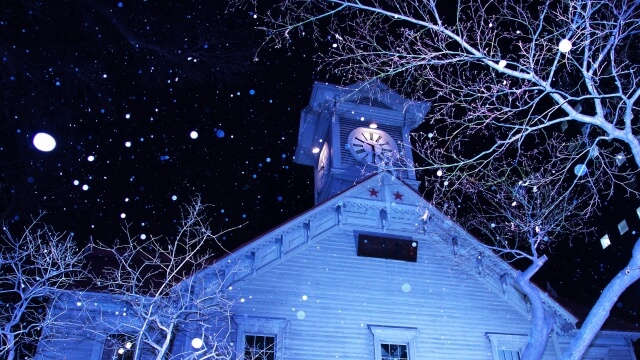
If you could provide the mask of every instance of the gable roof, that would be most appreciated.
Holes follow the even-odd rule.
[[[249,279],[286,260],[300,250],[312,245],[338,229],[350,228],[401,236],[411,236],[415,239],[425,241],[443,256],[447,256],[458,267],[462,268],[480,280],[498,296],[503,296],[515,309],[529,319],[530,311],[528,301],[517,288],[513,279],[517,270],[489,250],[480,242],[430,204],[409,184],[385,170],[371,176],[262,235],[218,260],[214,265],[204,271],[226,280],[229,286]],[[578,319],[546,293],[538,288],[545,307],[556,313],[556,329],[563,334],[575,328]]]

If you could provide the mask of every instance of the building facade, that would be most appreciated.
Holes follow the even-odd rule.
[[[512,280],[517,271],[423,199],[418,192],[407,135],[424,120],[430,104],[407,101],[381,84],[358,84],[348,88],[317,83],[309,105],[302,113],[296,161],[314,167],[316,206],[250,242],[194,276],[219,286],[184,287],[193,293],[224,290],[231,303],[226,322],[193,321],[175,330],[170,347],[171,358],[190,359],[218,358],[274,360],[295,359],[337,359],[404,360],[435,359],[518,359],[527,341],[531,323],[531,305]],[[51,309],[49,314],[79,326],[48,327],[39,350],[38,359],[130,359],[136,346],[143,346],[131,330],[142,320],[121,315],[130,305],[110,295],[86,293],[70,294]],[[600,331],[583,359],[636,360],[631,343],[640,333],[631,331]],[[545,307],[557,317],[545,350],[544,359],[558,359],[575,333],[577,318],[541,290]],[[153,349],[146,349],[137,357],[153,359]],[[91,320],[98,316],[106,326],[98,329]]]

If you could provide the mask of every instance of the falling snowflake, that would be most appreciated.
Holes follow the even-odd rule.
[[[571,41],[567,39],[562,39],[558,45],[558,47],[559,51],[563,53],[567,53],[571,50],[572,46],[572,45]]]
[[[36,148],[37,149],[43,152],[49,152],[53,150],[56,146],[56,140],[50,135],[46,133],[40,133],[36,134],[33,139],[33,143]]]

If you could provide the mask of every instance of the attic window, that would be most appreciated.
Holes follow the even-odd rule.
[[[357,256],[369,257],[385,259],[398,260],[410,262],[417,262],[418,242],[411,239],[383,236],[367,234],[357,234]]]

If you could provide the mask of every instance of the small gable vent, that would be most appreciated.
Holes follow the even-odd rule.
[[[371,97],[359,97],[361,96],[352,99],[349,99],[348,102],[363,105],[379,108],[390,110],[393,110],[393,108],[379,100],[375,99]]]
[[[364,234],[357,234],[357,256],[370,257],[385,259],[398,260],[410,262],[417,262],[418,242],[414,240],[392,237]]]

